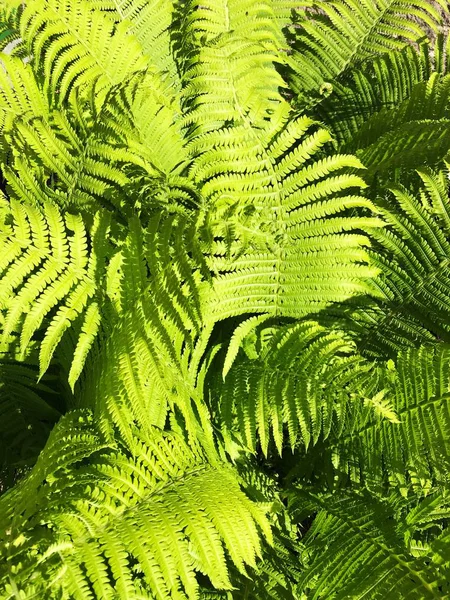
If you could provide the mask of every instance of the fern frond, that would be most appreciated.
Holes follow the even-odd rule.
[[[287,445],[294,451],[309,451],[317,460],[317,475],[332,471],[338,481],[351,481],[377,490],[388,484],[404,489],[409,485],[425,493],[434,482],[445,482],[450,449],[449,426],[449,352],[446,346],[426,346],[400,354],[395,362],[370,361],[358,354],[356,347],[342,332],[326,329],[315,322],[307,321],[279,328],[267,326],[241,342],[241,349],[224,382],[218,374],[219,354],[213,362],[210,400],[211,408],[227,447],[231,449],[236,442],[251,452],[256,452],[257,442],[266,456],[272,453],[271,439],[280,457]]]
[[[389,226],[382,230],[374,230],[373,235],[380,245],[372,256],[375,263],[380,269],[380,274],[374,282],[385,298],[381,303],[375,304],[355,313],[354,317],[364,324],[365,332],[362,337],[362,347],[369,349],[395,347],[427,339],[439,338],[448,341],[448,312],[450,289],[448,261],[450,250],[448,243],[449,228],[448,183],[445,173],[437,173],[425,168],[419,172],[420,180],[416,195],[399,186],[394,187],[389,207],[387,202],[378,202],[380,210]]]
[[[18,33],[18,13],[20,9],[20,4],[9,3],[8,6],[4,6],[0,7],[0,52],[4,55],[10,54],[14,52],[15,48],[20,45],[20,39]]]
[[[2,73],[5,80],[4,91],[0,100],[0,124],[2,128],[2,138],[8,143],[8,153],[5,157],[4,175],[8,184],[8,194],[29,204],[45,204],[44,198],[49,197],[60,206],[68,207],[99,208],[104,203],[107,192],[126,186],[129,180],[123,171],[123,164],[128,158],[124,151],[119,151],[117,141],[106,139],[104,130],[101,126],[102,114],[93,119],[92,110],[78,99],[73,99],[74,110],[49,108],[33,76],[30,65],[23,65],[20,60],[11,58],[5,64],[5,69]],[[13,87],[5,81],[12,79]]]
[[[371,243],[360,232],[366,228],[382,226],[382,222],[374,216],[372,203],[358,194],[358,190],[366,185],[360,176],[349,172],[348,167],[361,168],[359,161],[350,155],[336,155],[318,160],[314,157],[330,139],[328,132],[314,127],[314,123],[305,116],[285,122],[289,114],[283,107],[267,125],[264,134],[241,126],[223,130],[219,141],[214,134],[205,135],[197,143],[204,151],[194,162],[191,172],[213,214],[210,224],[213,241],[207,249],[210,254],[209,266],[215,274],[212,293],[208,288],[205,292],[205,319],[217,320],[245,313],[265,313],[299,318],[310,312],[319,311],[333,302],[368,292],[363,280],[375,273],[368,263],[365,247]]]
[[[300,585],[310,598],[377,598],[384,594],[394,599],[442,599],[442,586],[446,584],[444,576],[437,563],[424,557],[414,557],[401,531],[409,515],[398,511],[392,499],[383,500],[364,493],[341,493],[321,495],[305,488],[292,494],[292,511],[301,519],[315,510],[319,511],[304,539],[305,547],[303,558],[305,569]],[[417,522],[413,528],[419,532],[427,527]]]
[[[0,558],[0,597],[4,600],[168,600],[350,598],[441,598],[449,595],[448,551],[450,444],[449,208],[448,173],[439,170],[449,157],[450,88],[448,36],[439,29],[449,18],[445,0],[226,0],[32,0],[8,0],[0,6],[0,43],[18,39],[11,55],[0,53],[0,443]]]
[[[342,149],[348,152],[355,152],[368,169],[367,176],[369,181],[380,172],[385,180],[395,168],[409,169],[420,168],[425,164],[432,168],[440,163],[448,151],[447,141],[449,126],[449,112],[450,76],[442,79],[435,73],[426,81],[418,83],[412,88],[407,98],[397,106],[382,110],[361,124],[359,131],[349,139]]]
[[[20,58],[7,56],[2,56],[2,68],[0,71],[0,128],[3,139],[4,131],[10,130],[16,118],[23,119],[33,117],[39,117],[48,118],[49,112],[49,107],[37,84],[30,64],[25,64]]]
[[[147,436],[135,428],[128,448],[116,444],[112,447],[101,446],[101,438],[87,413],[74,412],[59,423],[33,472],[12,495],[2,497],[2,520],[10,520],[10,527],[2,532],[2,578],[4,598],[31,584],[48,598],[58,598],[63,591],[77,598],[114,598],[117,591],[124,597],[186,598],[198,598],[197,573],[202,573],[219,589],[231,589],[225,553],[240,572],[245,574],[247,566],[255,567],[257,558],[261,553],[261,535],[271,540],[270,527],[262,509],[248,500],[239,487],[236,477],[230,468],[218,462],[209,462],[198,446],[190,447],[177,435],[157,432]],[[39,488],[41,501],[36,505],[34,496]],[[81,456],[90,456],[89,465],[80,461]],[[46,536],[38,522],[45,523]],[[61,459],[68,452],[72,459]],[[39,575],[33,577],[37,566]]]
[[[275,7],[270,2],[250,0],[231,0],[225,4],[207,0],[201,4],[191,1],[178,3],[173,31],[175,57],[184,83],[182,96],[187,122],[192,138],[233,122],[259,128],[278,106],[285,103],[280,90],[285,85],[275,66],[285,62],[286,41],[283,34],[281,23],[277,22]]]
[[[402,50],[407,44],[427,37],[429,30],[436,32],[442,20],[442,13],[447,10],[446,2],[440,0],[434,4],[420,0],[409,2],[402,0],[381,0],[374,2],[366,0],[358,2],[353,0],[331,1],[318,0],[312,3],[312,9],[298,14],[292,35],[293,53],[289,61],[294,74],[290,78],[290,83],[294,91],[302,96],[320,100],[325,85],[339,79],[345,72],[359,64],[366,59],[377,54],[383,54],[388,50]]]
[[[385,391],[383,395],[388,403],[378,416],[371,405],[373,401],[352,405],[352,416],[347,418],[333,449],[333,464],[337,473],[347,474],[357,482],[362,480],[369,487],[378,488],[388,476],[390,483],[404,490],[411,484],[419,491],[426,492],[434,482],[445,483],[450,453],[450,438],[448,434],[450,422],[449,349],[445,346],[430,347],[424,346],[416,350],[410,349],[400,354],[395,365],[389,363],[377,386]],[[393,417],[386,414],[386,407]]]
[[[242,350],[223,383],[218,376],[212,392],[212,411],[218,415],[221,432],[225,439],[240,439],[242,444],[252,452],[256,452],[256,442],[259,441],[263,453],[267,456],[270,439],[274,440],[277,451],[281,456],[285,443],[285,428],[292,450],[300,444],[306,449],[317,442],[320,436],[329,437],[339,395],[348,394],[349,381],[356,390],[361,378],[367,391],[371,388],[366,376],[371,367],[355,354],[355,348],[342,332],[328,331],[315,322],[305,321],[294,325],[277,328],[267,326],[250,340],[250,335],[241,345]],[[244,328],[251,319],[242,323]]]
[[[267,551],[263,553],[263,558],[257,565],[257,569],[252,569],[247,578],[238,572],[233,573],[233,582],[234,588],[232,592],[210,591],[202,591],[200,596],[201,600],[246,600],[250,598],[263,598],[267,600],[302,600],[302,594],[297,591],[300,574],[298,566],[298,556],[295,552],[299,549],[286,536],[277,536],[273,548],[269,547]]]
[[[391,128],[385,127],[384,119],[391,119],[392,115],[391,111],[397,109],[399,105],[410,97],[416,85],[430,77],[424,57],[411,46],[407,46],[400,52],[388,52],[371,60],[367,60],[357,68],[352,68],[341,81],[334,81],[328,97],[324,95],[314,109],[314,114],[331,129],[339,149],[351,144],[353,139],[358,138],[361,127],[367,131],[366,135],[378,131],[375,127],[370,128],[367,124],[376,122],[382,133],[388,132]],[[396,125],[393,118],[389,125]],[[421,110],[421,106],[416,106],[415,109]],[[375,114],[379,118],[374,122]],[[354,147],[359,148],[357,142]]]
[[[446,75],[450,73],[450,38],[447,31],[444,27],[444,32],[439,33],[436,37],[432,53],[433,63],[433,67],[435,71],[443,75]]]
[[[117,25],[106,14],[91,8],[88,2],[80,0],[75,3],[50,0],[40,0],[37,2],[27,3],[20,20],[21,35],[26,43],[37,69],[42,69],[45,89],[61,102],[75,89],[95,85],[96,105],[100,107],[109,89],[127,78],[134,72],[145,69],[146,65],[140,44],[129,32],[129,24],[124,22]]]
[[[92,358],[86,371],[81,402],[85,406],[92,407],[99,416],[119,429],[125,438],[129,419],[134,420],[144,427],[157,426],[163,429],[170,410],[171,417],[180,420],[178,427],[189,434],[209,438],[211,434],[211,425],[197,385],[197,378],[202,365],[201,361],[210,331],[203,324],[198,288],[201,280],[200,268],[190,253],[196,247],[192,237],[195,233],[190,223],[180,218],[155,216],[145,230],[136,218],[129,223],[130,233],[124,241],[121,250],[111,262],[107,275],[107,293],[114,312],[108,320],[111,326],[107,340]]]
[[[181,83],[171,46],[172,46],[174,11],[174,2],[165,0],[108,0],[103,0],[95,7],[114,15],[116,22],[127,21],[131,25],[130,29],[139,41],[143,51],[151,66],[155,68],[170,89],[175,92],[181,91]],[[96,3],[91,0],[91,5]]]
[[[105,111],[106,123],[121,144],[126,147],[129,155],[129,161],[145,169],[152,178],[154,189],[160,184],[159,179],[180,176],[190,161],[186,146],[185,133],[182,128],[182,112],[179,100],[169,97],[163,83],[152,74],[136,75],[132,81],[111,99]]]
[[[449,139],[450,125],[450,119],[439,119],[435,120],[412,121],[395,131],[382,135],[378,141],[358,153],[359,159],[368,167],[367,178],[369,182],[376,175],[380,173],[385,177],[396,168],[409,169],[428,167],[434,168],[439,165],[450,149]]]
[[[186,125],[193,125],[196,137],[231,122],[257,127],[263,125],[266,118],[284,102],[278,89],[283,85],[283,80],[274,67],[273,63],[280,59],[278,54],[270,47],[247,38],[240,38],[231,34],[221,36],[200,49],[197,60],[189,69],[186,75],[187,83],[184,92],[185,102],[187,106]]]
[[[3,215],[1,241],[4,251],[0,265],[0,305],[4,314],[2,326],[2,345],[8,344],[10,335],[14,333],[20,334],[20,348],[23,359],[26,354],[29,344],[38,330],[43,330],[44,335],[40,345],[40,376],[47,370],[55,349],[64,333],[77,318],[81,317],[88,308],[84,321],[83,330],[92,342],[96,326],[88,306],[96,293],[103,274],[102,260],[106,243],[105,236],[109,226],[107,215],[96,214],[90,236],[92,249],[89,256],[87,246],[87,231],[81,217],[69,214],[64,217],[56,206],[48,203],[42,209],[11,201],[9,212]],[[86,338],[81,336],[75,368],[79,371],[82,365],[82,355],[87,354]]]

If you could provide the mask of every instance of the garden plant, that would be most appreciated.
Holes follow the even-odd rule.
[[[0,600],[175,600],[450,599],[450,67],[449,8],[445,0],[0,0]]]

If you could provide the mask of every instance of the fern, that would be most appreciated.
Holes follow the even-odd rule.
[[[287,445],[301,454],[316,445],[317,468],[323,473],[333,471],[338,482],[348,478],[358,484],[362,483],[370,489],[380,490],[388,482],[402,490],[411,485],[425,492],[436,480],[445,485],[450,446],[447,433],[449,416],[448,391],[448,347],[423,347],[400,354],[396,362],[374,363],[358,354],[354,345],[339,331],[328,331],[314,322],[305,322],[280,329],[268,327],[241,345],[247,356],[242,353],[223,383],[215,382],[211,399],[212,409],[217,415],[222,435],[230,449],[237,440],[251,451],[256,452],[258,440],[262,452],[267,456],[273,439],[277,452],[282,455]]]
[[[387,475],[391,484],[404,491],[410,485],[416,488],[418,493],[422,490],[426,493],[435,482],[446,483],[450,447],[447,434],[449,417],[448,388],[448,347],[436,348],[422,347],[417,350],[409,350],[399,355],[395,367],[389,362],[378,384],[383,394],[372,398],[367,402],[352,405],[352,417],[346,419],[332,450],[334,468],[337,474],[348,474],[350,478],[358,482],[362,479],[369,488],[380,488]],[[348,405],[341,407],[341,412],[348,410]]]
[[[209,463],[199,448],[190,448],[175,434],[151,434],[136,429],[132,434],[132,447],[105,445],[87,413],[75,412],[61,421],[51,437],[35,469],[15,493],[16,509],[4,516],[10,525],[2,541],[4,598],[13,597],[16,589],[57,598],[63,590],[76,598],[114,598],[117,591],[123,598],[142,593],[146,597],[171,598],[193,598],[199,595],[195,572],[206,574],[216,588],[230,588],[225,550],[239,571],[245,573],[245,565],[253,566],[261,549],[256,527],[261,527],[270,542],[270,527],[262,511],[244,496],[231,470],[217,462]],[[45,521],[46,535],[35,525]],[[38,489],[41,502],[37,505],[35,500]],[[37,532],[29,536],[23,534],[27,530]],[[33,571],[37,560],[39,573]],[[89,467],[84,464],[90,456]]]
[[[150,63],[165,80],[167,87],[173,87],[177,91],[181,90],[180,79],[177,71],[175,58],[170,48],[171,42],[171,36],[170,27],[172,22],[174,10],[174,2],[158,0],[147,2],[140,0],[112,0],[112,1],[100,2],[98,8],[107,11],[112,14],[117,22],[131,22],[131,31],[139,41],[146,57]]]
[[[428,527],[427,520],[414,522],[411,517],[420,508],[432,518],[430,503],[423,501],[426,506],[413,508],[408,514],[406,506],[398,506],[395,497],[383,500],[371,497],[364,493],[342,494],[332,497],[328,495],[319,495],[312,490],[298,490],[292,505],[293,512],[300,519],[311,513],[311,509],[319,511],[304,539],[305,546],[304,561],[306,567],[302,583],[308,590],[311,598],[377,597],[381,593],[386,593],[393,598],[442,598],[443,589],[447,586],[445,579],[438,572],[437,561],[427,560],[426,556],[415,557],[411,554],[406,533],[416,535]],[[442,518],[448,517],[448,506],[446,500],[439,498],[442,508]]]
[[[332,425],[334,408],[339,392],[349,381],[367,377],[368,366],[356,355],[354,346],[341,332],[329,331],[315,322],[305,321],[295,325],[278,328],[268,326],[252,336],[248,333],[241,346],[244,351],[240,353],[224,382],[218,381],[213,389],[217,390],[212,399],[220,418],[221,431],[224,436],[242,435],[242,443],[252,451],[256,452],[256,439],[260,442],[263,453],[267,455],[270,439],[274,440],[278,452],[282,454],[285,443],[284,429],[287,429],[289,445],[294,448],[301,442],[305,449],[316,443],[323,433],[327,437]]]
[[[91,237],[94,253],[89,257],[87,251],[86,229],[80,216],[67,214],[64,219],[57,207],[48,202],[42,209],[11,201],[8,210],[3,213],[2,233],[4,252],[1,263],[0,298],[4,317],[2,326],[3,344],[6,348],[12,334],[20,335],[20,356],[25,358],[31,339],[47,320],[39,354],[40,376],[47,370],[56,347],[67,328],[86,311],[83,326],[83,334],[80,338],[72,371],[79,372],[85,355],[98,329],[99,323],[98,307],[92,299],[96,291],[96,283],[103,274],[100,270],[102,255],[105,251],[105,236],[108,226],[108,219],[98,214],[94,222]]]
[[[27,5],[21,18],[21,33],[36,64],[36,68],[40,66],[44,87],[59,97],[60,103],[74,89],[83,86],[84,82],[96,81],[97,102],[100,103],[109,89],[136,71],[144,69],[146,65],[139,45],[130,34],[126,25],[119,25],[115,28],[113,22],[100,12],[90,10],[88,3],[79,2],[75,5],[47,0]]]
[[[361,127],[373,134],[377,132],[377,128],[368,126],[376,118],[382,133],[389,131],[390,127],[385,127],[385,119],[390,119],[398,105],[410,98],[415,86],[430,76],[426,61],[429,55],[417,52],[413,47],[407,46],[400,52],[387,52],[351,69],[341,81],[334,81],[328,95],[324,94],[320,102],[315,108],[318,117],[329,125],[340,148],[353,143],[355,147],[360,148],[353,140],[359,137]],[[392,119],[391,125],[396,122]]]
[[[432,167],[441,163],[448,150],[446,143],[448,122],[448,77],[432,67],[429,53],[433,52],[427,45],[423,45],[421,53],[409,46],[400,53],[388,52],[349,71],[340,81],[334,82],[312,112],[329,125],[336,136],[336,145],[339,151],[356,153],[368,169],[366,177],[370,181],[376,178],[384,182],[394,177],[398,179],[400,166],[403,171],[427,165]]]
[[[4,1],[0,13],[0,597],[69,600],[175,599],[442,598],[449,596],[449,318],[449,55],[447,3],[418,0],[240,1],[142,0]]]
[[[292,89],[306,97],[319,98],[326,84],[338,80],[348,70],[370,57],[391,50],[402,50],[408,42],[416,42],[427,36],[429,28],[436,33],[441,20],[440,12],[447,9],[446,3],[440,1],[433,4],[426,2],[406,2],[402,0],[391,0],[355,2],[351,0],[325,2],[320,0],[311,4],[311,13],[308,9],[304,14],[298,13],[295,24],[299,26],[299,34],[294,30],[292,42],[295,50],[289,62],[293,72],[290,81]]]
[[[361,168],[361,163],[350,156],[339,155],[314,161],[313,156],[330,138],[325,130],[313,130],[313,121],[304,117],[292,120],[282,128],[277,121],[286,118],[284,109],[274,120],[275,130],[267,126],[265,141],[260,140],[261,133],[244,154],[240,149],[247,139],[247,127],[225,129],[221,141],[195,161],[193,175],[202,185],[202,193],[213,206],[216,223],[211,222],[212,236],[210,268],[217,273],[213,283],[213,293],[205,310],[214,321],[246,312],[298,317],[325,307],[330,301],[343,300],[366,291],[364,280],[375,272],[367,264],[365,247],[371,243],[358,232],[365,227],[382,226],[382,221],[372,215],[372,204],[356,193],[365,184],[359,175],[349,173],[346,167]],[[367,208],[367,216],[346,216],[349,210],[356,207]],[[206,135],[201,142],[205,147]]]
[[[369,337],[365,334],[364,346],[368,348],[373,346],[398,349],[407,341],[447,339],[446,313],[448,309],[446,290],[448,273],[447,265],[448,187],[444,172],[435,173],[425,168],[419,173],[421,184],[414,195],[401,187],[393,188],[394,203],[392,210],[383,203],[381,209],[384,217],[390,225],[382,234],[380,230],[374,231],[374,235],[386,249],[373,257],[383,273],[376,281],[377,289],[382,289],[385,299],[381,304],[367,307],[361,316],[366,323],[366,330],[371,332]],[[378,326],[373,328],[370,321]]]

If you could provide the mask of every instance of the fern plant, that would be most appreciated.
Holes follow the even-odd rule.
[[[450,432],[449,227],[450,101],[448,11],[447,2],[388,0],[227,1],[137,0],[5,0],[0,7],[0,564],[0,599],[151,600],[393,598],[450,598],[449,507]]]

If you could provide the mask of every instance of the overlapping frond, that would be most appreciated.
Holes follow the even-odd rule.
[[[191,1],[178,4],[178,27],[174,32],[175,52],[184,83],[183,98],[186,114],[186,123],[192,127],[191,136],[196,136],[232,123],[245,124],[249,127],[261,127],[279,105],[285,103],[280,90],[285,84],[274,66],[284,61],[285,40],[275,19],[275,10],[271,2],[250,0],[231,0],[224,3],[206,1],[201,4]]]
[[[424,167],[419,173],[417,193],[413,193],[398,185],[392,189],[393,195],[384,201],[377,202],[388,227],[374,230],[373,235],[380,243],[372,258],[380,269],[380,274],[374,283],[385,298],[379,303],[372,303],[354,315],[363,324],[362,347],[368,350],[391,349],[395,352],[405,344],[417,341],[442,339],[449,342],[448,316],[450,287],[448,262],[450,250],[448,242],[450,219],[448,200],[448,183],[446,171],[436,173]]]
[[[263,598],[267,600],[301,600],[302,596],[298,589],[298,582],[300,578],[298,548],[292,549],[293,544],[292,540],[280,536],[275,542],[273,547],[266,547],[261,561],[257,563],[256,569],[252,569],[247,577],[237,572],[234,573],[233,582],[234,588],[232,592],[210,591],[203,591],[200,596],[201,600],[247,600],[247,598]]]
[[[212,388],[211,399],[213,413],[217,413],[221,432],[225,438],[237,439],[252,452],[256,451],[258,440],[263,453],[267,455],[270,440],[273,439],[280,456],[286,443],[293,449],[300,445],[306,451],[321,438],[327,438],[336,419],[335,410],[339,411],[339,400],[346,394],[350,400],[351,391],[363,386],[369,395],[371,387],[376,388],[376,377],[370,383],[371,365],[357,355],[355,347],[342,332],[329,330],[312,321],[305,321],[294,325],[279,327],[266,326],[257,332],[249,332],[242,342],[240,352],[233,366],[222,383],[219,375]]]
[[[292,89],[302,97],[320,100],[326,86],[341,76],[349,69],[356,66],[362,61],[376,54],[383,54],[388,50],[401,50],[409,43],[417,41],[429,35],[430,31],[436,33],[441,22],[443,12],[448,9],[444,0],[433,3],[420,0],[414,1],[399,0],[327,1],[319,0],[311,3],[311,9],[298,13],[292,33],[293,53],[289,61],[293,73],[289,80]]]
[[[17,1],[4,3],[0,8],[0,51],[4,56],[4,54],[13,52],[16,47],[21,44],[18,32],[19,28],[18,23],[18,18],[22,4]]]
[[[90,89],[95,85],[96,107],[101,106],[110,88],[128,78],[132,73],[146,68],[147,64],[139,43],[130,32],[130,24],[124,22],[117,25],[108,15],[91,7],[87,1],[80,0],[75,3],[67,1],[40,0],[26,4],[20,20],[20,32],[33,58],[33,67],[42,78],[45,88],[59,104],[74,90],[86,86]]]
[[[209,230],[213,241],[208,241],[209,265],[214,275],[213,290],[205,293],[205,319],[217,320],[245,313],[266,313],[276,316],[302,317],[310,312],[318,311],[334,302],[368,292],[364,279],[376,273],[368,263],[366,248],[371,242],[360,232],[366,228],[382,226],[383,222],[374,215],[372,203],[360,195],[360,190],[366,185],[361,177],[350,170],[361,169],[361,163],[352,156],[344,155],[320,156],[321,150],[330,139],[329,132],[319,128],[308,117],[289,118],[289,110],[282,106],[267,124],[264,131],[255,131],[245,126],[231,127],[222,131],[220,139],[212,133],[202,137],[198,143],[204,150],[194,162],[190,172],[210,208]]]
[[[43,98],[41,90],[29,65],[24,65],[18,58],[9,58],[1,75],[5,90],[0,93],[0,124],[4,141],[5,162],[4,171],[9,195],[30,203],[30,191],[41,198],[48,195],[59,205],[65,208],[87,211],[105,207],[118,209],[122,214],[131,215],[136,204],[151,212],[160,205],[172,210],[195,206],[198,202],[192,183],[185,177],[179,177],[189,161],[182,129],[180,112],[166,97],[158,79],[151,74],[135,76],[124,88],[116,88],[98,113],[90,103],[77,96],[72,99],[70,108],[50,108]]]
[[[99,207],[99,199],[109,191],[126,185],[128,179],[122,169],[128,157],[124,151],[120,152],[117,142],[108,144],[99,126],[102,117],[95,118],[87,104],[74,99],[74,110],[51,108],[46,100],[30,64],[25,64],[17,57],[6,57],[1,71],[0,114],[1,137],[5,143],[2,157],[5,163],[3,169],[9,195],[28,204],[43,203],[49,195],[55,203],[65,207]]]
[[[8,148],[6,144],[7,134],[13,127],[16,119],[39,118],[48,119],[49,106],[36,81],[30,65],[25,65],[20,58],[4,55],[2,59],[2,67],[0,71],[0,134],[3,141],[1,158],[3,163],[6,159]]]
[[[344,147],[345,151],[356,152],[364,165],[368,167],[368,179],[381,172],[384,176],[395,168],[409,169],[420,168],[425,164],[431,167],[438,166],[449,150],[448,142],[450,127],[449,114],[450,75],[441,80],[437,74],[433,74],[428,81],[416,84],[407,99],[389,111],[382,111],[362,125],[357,133]]]
[[[424,166],[435,167],[448,152],[449,80],[439,54],[438,42],[436,48],[424,43],[419,49],[408,46],[400,52],[388,52],[348,70],[339,80],[325,84],[311,113],[326,124],[334,134],[336,149],[341,152],[355,153],[367,168],[366,178],[369,183],[376,177],[379,183],[399,176],[399,169],[406,171]]]
[[[336,473],[357,483],[362,482],[370,488],[381,489],[386,482],[405,490],[411,485],[419,492],[427,492],[435,482],[446,485],[450,454],[450,352],[448,346],[436,346],[427,346],[402,352],[394,363],[388,361],[383,374],[378,371],[377,393],[362,402],[344,403],[341,407],[341,424],[337,438],[332,444],[331,456]]]
[[[30,597],[34,594],[49,598],[72,597],[77,599],[131,597],[167,599],[197,598],[199,586],[196,574],[201,573],[218,589],[231,589],[227,559],[241,572],[245,575],[247,566],[254,567],[261,552],[261,534],[270,542],[271,532],[263,508],[252,503],[243,493],[231,468],[217,461],[210,462],[198,446],[189,446],[177,435],[154,430],[153,434],[131,427],[130,445],[126,448],[122,443],[106,445],[88,413],[75,411],[61,421],[53,433],[35,468],[13,493],[2,498],[1,570],[2,598],[13,598],[18,593]]]
[[[142,189],[156,200],[158,196],[158,185],[161,189],[164,184],[170,186],[172,176],[174,182],[178,180],[188,164],[190,159],[186,146],[187,142],[183,126],[182,114],[179,98],[174,99],[169,96],[160,80],[150,73],[143,76],[139,74],[116,94],[106,109],[104,127],[106,131],[111,131],[111,139],[116,140],[116,144],[127,152],[129,162],[141,168],[149,180],[147,187],[143,181]],[[189,181],[184,179],[184,186],[189,187]]]
[[[430,501],[426,500],[411,510],[411,505],[400,505],[394,496],[386,499],[377,498],[364,493],[350,493],[320,494],[307,488],[297,490],[292,495],[291,509],[299,522],[318,512],[304,538],[305,549],[302,554],[302,562],[306,566],[299,586],[313,599],[379,598],[382,594],[397,600],[414,599],[442,599],[448,589],[444,574],[439,568],[439,559],[423,546],[423,553],[415,552],[410,538],[429,530],[430,541],[434,539],[449,515],[448,500],[439,495]],[[414,518],[420,510],[423,520]]]
[[[19,336],[20,351],[22,359],[26,356],[29,345],[38,331],[42,332],[39,355],[40,376],[47,370],[56,347],[64,333],[78,318],[82,322],[72,374],[75,381],[81,369],[85,356],[99,329],[101,284],[104,273],[103,261],[108,243],[106,239],[109,223],[108,215],[97,213],[89,233],[80,216],[67,213],[63,215],[57,207],[49,202],[41,207],[11,201],[2,214],[0,241],[3,250],[0,265],[0,297],[2,345],[6,350],[14,337]],[[88,252],[88,234],[91,248]]]
[[[166,83],[168,90],[180,92],[181,84],[179,75],[171,46],[171,38],[173,34],[173,24],[174,2],[170,0],[90,0],[90,3],[100,10],[107,11],[118,22],[129,22],[131,31],[139,41],[150,66],[156,69],[158,73]]]
[[[116,316],[108,319],[113,326],[100,350],[92,358],[83,383],[82,404],[94,409],[99,416],[113,424],[126,436],[129,419],[148,427],[153,425],[164,428],[169,410],[178,414],[184,421],[183,426],[190,434],[202,424],[203,436],[210,436],[210,424],[197,389],[197,379],[210,329],[203,327],[198,287],[201,268],[188,253],[193,250],[195,256],[195,245],[191,240],[193,232],[189,223],[178,217],[163,218],[155,216],[144,231],[136,218],[130,222],[130,232],[119,251],[110,262],[106,280],[106,293]]]
[[[287,446],[303,456],[309,451],[317,459],[316,476],[321,477],[326,473],[334,472],[337,481],[354,483],[378,490],[387,484],[406,489],[410,486],[426,492],[436,481],[445,484],[450,457],[450,390],[449,349],[445,346],[427,346],[401,353],[395,361],[382,362],[369,360],[360,355],[349,337],[335,329],[328,330],[311,320],[284,327],[262,326],[259,331],[249,332],[242,341],[240,352],[223,383],[219,374],[220,354],[212,365],[211,408],[226,444],[231,450],[236,441],[254,454],[258,447],[266,455],[276,449],[281,456]]]
[[[330,127],[339,148],[351,143],[363,126],[368,132],[376,133],[366,124],[373,121],[375,115],[379,116],[378,122],[383,134],[390,129],[384,127],[384,121],[381,116],[391,117],[390,111],[409,98],[415,86],[430,76],[425,59],[428,53],[420,53],[413,47],[407,46],[400,52],[388,52],[371,60],[367,60],[359,67],[351,69],[342,81],[335,81],[325,90],[321,100],[314,109],[315,115]],[[421,109],[420,104],[417,109]]]

